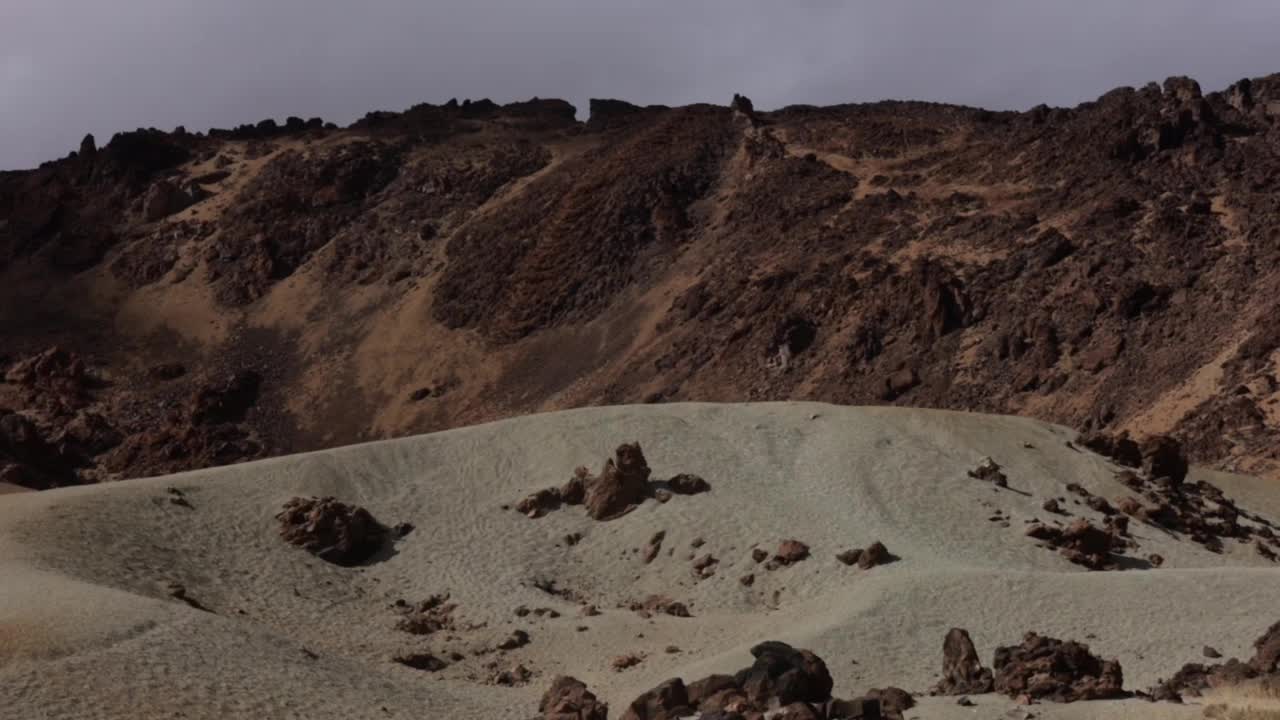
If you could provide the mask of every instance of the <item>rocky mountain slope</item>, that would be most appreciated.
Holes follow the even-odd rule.
[[[154,474],[457,426],[541,410],[610,403],[790,399],[937,407],[1027,415],[1087,430],[1178,435],[1194,461],[1273,477],[1280,469],[1280,389],[1276,377],[1280,322],[1280,74],[1205,95],[1189,78],[1114,91],[1073,109],[1038,107],[1020,114],[907,101],[756,112],[745,97],[729,106],[639,107],[615,100],[593,100],[585,123],[562,101],[420,105],[401,113],[372,113],[348,128],[296,118],[204,134],[145,130],[117,135],[100,148],[88,137],[76,153],[32,171],[0,174],[0,481],[34,488]]]

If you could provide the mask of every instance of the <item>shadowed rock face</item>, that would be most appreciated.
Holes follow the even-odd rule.
[[[2,458],[36,487],[158,473],[474,423],[537,410],[627,402],[813,399],[844,403],[887,403],[1024,414],[1129,439],[1113,450],[1151,475],[1180,483],[1186,470],[1149,435],[1173,436],[1188,460],[1248,472],[1280,472],[1280,435],[1266,413],[1280,392],[1274,352],[1280,347],[1280,179],[1280,75],[1203,94],[1187,79],[1113,91],[1079,107],[1008,112],[909,102],[761,110],[739,96],[731,106],[641,107],[616,100],[594,100],[586,124],[562,101],[452,103],[370,114],[348,129],[293,117],[204,134],[139,130],[99,144],[88,137],[73,156],[0,178],[0,370],[61,346],[102,382],[78,391],[74,407],[54,407],[16,382],[0,383],[0,408],[21,414],[51,443],[82,413],[96,414],[121,442],[50,470]],[[254,407],[239,418],[193,428],[171,415],[203,387],[248,369],[262,377]],[[161,381],[146,372],[157,364],[181,364],[187,373]]]

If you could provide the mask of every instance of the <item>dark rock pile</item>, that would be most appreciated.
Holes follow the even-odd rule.
[[[1082,518],[1073,521],[1064,528],[1038,523],[1028,526],[1025,532],[1027,536],[1043,542],[1049,547],[1056,548],[1060,554],[1072,562],[1092,570],[1113,570],[1119,568],[1117,557],[1128,544],[1116,531],[1099,528],[1089,521]]]
[[[1123,676],[1120,664],[1115,660],[1103,660],[1089,652],[1088,646],[1072,641],[1064,641],[1028,632],[1020,645],[997,647],[994,659],[994,690],[1014,698],[1068,702],[1122,698],[1131,695],[1123,690]]]
[[[1160,682],[1148,692],[1152,700],[1181,702],[1183,698],[1199,696],[1209,689],[1235,685],[1248,681],[1260,679],[1280,682],[1280,621],[1268,628],[1254,643],[1255,653],[1247,662],[1232,658],[1222,663],[1213,664],[1187,663],[1169,679]]]
[[[367,560],[381,548],[386,534],[386,529],[364,508],[341,503],[332,497],[316,498],[295,497],[286,503],[283,510],[275,517],[280,523],[280,535],[286,542],[303,548],[322,559],[335,564],[346,566],[357,565]]]
[[[621,720],[675,720],[696,716],[710,720],[763,720],[766,716],[791,720],[878,720],[882,718],[902,718],[902,712],[914,705],[912,695],[898,688],[875,689],[851,701],[831,697],[833,681],[826,664],[810,651],[796,649],[784,643],[769,640],[752,648],[753,664],[732,675],[712,675],[687,684],[679,678],[667,680],[633,700],[622,713]],[[582,683],[571,678],[560,677],[555,680],[539,705],[542,720],[605,720],[607,711]]]
[[[650,481],[651,470],[638,443],[627,443],[617,447],[614,458],[607,459],[600,474],[594,477],[586,467],[579,467],[572,478],[563,486],[544,488],[524,498],[515,505],[516,510],[531,518],[541,517],[563,505],[585,505],[589,515],[596,520],[605,521],[614,519],[629,512],[651,496],[669,500],[670,494],[690,495],[708,492],[711,488],[709,483],[698,475],[678,474],[665,483]]]
[[[1276,525],[1270,520],[1240,508],[1218,488],[1204,481],[1190,482],[1186,480],[1188,461],[1178,440],[1165,436],[1155,436],[1137,444],[1123,435],[1117,437],[1095,434],[1085,439],[1085,445],[1123,465],[1141,469],[1121,471],[1116,478],[1138,495],[1116,499],[1115,507],[1119,512],[1142,522],[1181,534],[1212,551],[1220,552],[1224,549],[1223,540],[1230,538],[1242,542],[1252,542],[1260,555],[1274,560],[1280,548]]]
[[[402,615],[396,626],[399,630],[417,635],[429,635],[444,630],[452,630],[455,626],[453,614],[458,605],[449,601],[449,594],[436,594],[416,604],[408,604],[402,600],[397,602],[395,607]]]

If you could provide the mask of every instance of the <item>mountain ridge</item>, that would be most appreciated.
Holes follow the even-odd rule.
[[[31,171],[0,173],[0,426],[0,481],[34,487],[155,474],[463,425],[529,412],[604,403],[813,399],[844,403],[888,403],[1027,415],[1088,430],[1177,435],[1197,462],[1272,476],[1280,459],[1279,320],[1280,74],[1204,94],[1190,78],[1116,90],[1076,107],[994,112],[952,105],[901,101],[757,111],[739,95],[730,106],[641,107],[614,100],[593,101],[586,122],[563,100],[421,104],[401,113],[372,112],[346,129],[298,118],[200,134],[143,130],[118,135],[100,149],[89,137],[73,155]]]

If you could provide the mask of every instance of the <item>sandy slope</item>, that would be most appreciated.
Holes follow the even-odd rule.
[[[1127,493],[1103,458],[1067,447],[1070,430],[1029,420],[937,411],[772,403],[749,405],[678,404],[577,410],[161,478],[0,497],[0,717],[222,717],[517,718],[532,716],[540,693],[555,673],[578,675],[620,711],[633,696],[671,675],[690,679],[747,665],[747,647],[763,639],[782,639],[817,651],[831,666],[839,696],[890,683],[922,692],[937,678],[943,633],[952,625],[969,628],[983,657],[1029,630],[1088,641],[1096,652],[1121,659],[1128,687],[1146,687],[1212,645],[1229,655],[1248,655],[1249,642],[1276,619],[1280,571],[1243,546],[1219,556],[1145,526],[1135,527],[1143,552],[1165,556],[1162,569],[1088,573],[1022,537],[1024,519],[1044,516],[1039,503],[1073,481],[1111,499]],[[573,507],[534,521],[500,507],[535,489],[564,481],[578,464],[597,468],[618,442],[640,440],[656,478],[692,471],[712,482],[712,493],[645,505],[617,521],[597,524]],[[384,523],[410,521],[418,528],[375,563],[355,570],[332,566],[279,541],[273,516],[287,498],[297,494],[330,494],[365,505]],[[397,632],[391,602],[450,591],[461,622],[488,626],[425,638]],[[1037,708],[1038,717],[1195,717],[1199,710],[1125,702]],[[1280,493],[1246,477],[1212,476],[1247,508],[1280,518]],[[813,559],[768,573],[749,559],[754,543],[770,549],[790,536],[811,544]],[[1000,717],[1014,706],[992,695],[970,709],[936,698],[908,715],[923,717]],[[655,592],[689,603],[695,617],[643,619],[616,604]],[[433,675],[398,666],[389,657],[412,649],[466,653],[469,659]],[[870,571],[845,568],[832,556],[879,539],[902,560]],[[482,685],[495,658],[503,669],[521,662],[539,675],[526,687]],[[964,474],[985,454],[1005,465],[1011,490],[999,491]],[[539,580],[552,580],[605,610],[599,617],[578,618],[576,605],[536,589]],[[696,583],[688,557],[696,535],[721,562],[715,577]],[[533,642],[514,652],[473,657],[470,650],[499,641],[517,627],[528,630]],[[649,566],[635,553],[657,529],[668,531],[664,552]],[[201,612],[166,596],[165,581],[178,581],[214,614]],[[608,662],[622,652],[648,653],[639,667],[617,674]],[[558,619],[516,618],[512,609],[521,604],[559,609]],[[167,486],[184,489],[193,509],[167,503]],[[997,506],[1013,517],[1008,529],[986,520]],[[586,537],[571,548],[560,539],[574,530]],[[749,570],[758,576],[752,589],[737,582]],[[1094,517],[1092,511],[1067,501],[1073,514]]]

